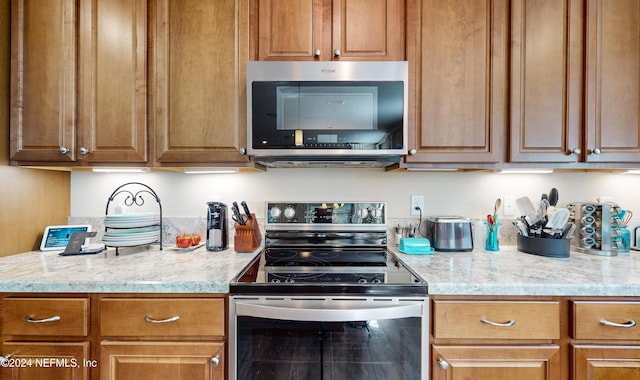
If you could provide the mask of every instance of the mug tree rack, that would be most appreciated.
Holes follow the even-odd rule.
[[[128,230],[133,234],[140,229],[159,226],[159,234],[158,239],[149,243],[139,244],[125,244],[112,245],[105,243],[106,247],[114,247],[116,250],[116,256],[119,255],[119,247],[130,247],[154,244],[159,244],[159,249],[162,250],[162,232],[163,224],[162,207],[161,202],[156,192],[148,186],[139,182],[128,182],[116,188],[109,197],[105,209],[105,217],[109,215],[110,206],[117,200],[122,202],[118,204],[130,207],[142,207],[145,203],[145,195],[150,195],[157,204],[159,211],[159,220],[147,224],[143,224],[132,227],[108,227],[105,220],[105,234],[110,230]]]

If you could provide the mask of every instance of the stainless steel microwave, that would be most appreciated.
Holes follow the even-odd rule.
[[[369,166],[385,166],[400,159],[407,151],[407,103],[408,65],[406,61],[362,62],[329,61],[325,62],[292,62],[252,61],[247,63],[247,123],[248,153],[256,161],[269,166],[297,166],[307,164],[361,164]]]

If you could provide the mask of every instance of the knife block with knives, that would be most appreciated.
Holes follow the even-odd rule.
[[[245,224],[234,223],[235,234],[234,239],[234,250],[239,253],[249,253],[254,251],[261,245],[262,238],[258,223],[255,214],[251,213],[249,218],[247,218]]]

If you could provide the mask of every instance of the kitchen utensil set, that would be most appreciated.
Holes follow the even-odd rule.
[[[516,199],[516,204],[521,214],[520,218],[512,222],[520,234],[528,237],[551,238],[558,239],[562,238],[571,239],[576,226],[569,223],[570,213],[567,208],[556,208],[559,198],[558,191],[555,187],[547,194],[543,193],[536,209],[530,199],[527,196]]]

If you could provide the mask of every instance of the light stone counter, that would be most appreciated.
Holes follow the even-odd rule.
[[[397,253],[398,257],[428,282],[429,294],[446,295],[534,295],[557,296],[640,296],[640,252],[627,253],[612,257],[595,256],[571,251],[569,258],[548,258],[519,252],[513,247],[502,247],[500,252],[437,252],[432,255],[410,255]]]
[[[260,249],[253,253],[236,253],[232,250],[211,253],[202,247],[192,252],[177,252],[169,248],[145,250],[122,249],[118,257],[112,248],[96,255],[59,257],[57,253],[31,252],[0,258],[0,292],[121,293],[227,293],[229,283],[255,256]],[[517,295],[576,296],[640,296],[640,253],[634,252],[613,257],[604,257],[571,252],[571,257],[565,259],[547,258],[518,252],[514,247],[501,247],[501,251],[492,253],[480,251],[468,253],[460,252],[449,253],[437,252],[432,255],[408,255],[396,252],[397,256],[428,282],[430,295]]]
[[[167,247],[162,250],[152,246],[150,250],[143,249],[121,248],[119,256],[115,256],[115,251],[112,247],[105,252],[94,255],[68,256],[62,257],[56,252],[30,252],[0,258],[0,293],[15,292],[106,293],[227,293],[229,289],[229,281],[244,268],[259,251],[252,253],[236,253],[232,250],[217,252],[209,252],[203,246],[192,252],[179,252]]]

